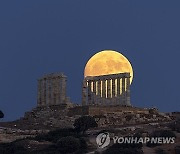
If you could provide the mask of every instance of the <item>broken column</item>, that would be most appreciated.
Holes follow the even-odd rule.
[[[38,98],[37,102],[38,106],[44,106],[57,105],[66,103],[66,85],[67,77],[62,73],[53,73],[51,74],[45,75],[45,76],[38,80]]]

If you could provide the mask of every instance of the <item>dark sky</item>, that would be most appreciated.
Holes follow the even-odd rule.
[[[179,69],[180,65],[180,4],[179,0],[168,1],[166,0],[153,0],[149,1],[139,0],[81,0],[31,0],[27,1],[23,0],[13,1],[0,1],[0,100],[0,108],[5,114],[5,120],[14,120],[22,116],[25,111],[29,111],[36,106],[37,86],[37,79],[47,73],[58,72],[64,72],[68,77],[68,88],[67,93],[73,102],[81,103],[81,85],[84,67],[89,58],[97,52],[106,49],[113,49],[118,51],[125,55],[131,62],[134,69],[134,80],[131,89],[131,101],[134,106],[147,107],[157,106],[163,112],[180,110],[180,96],[179,92],[180,82],[180,73]]]

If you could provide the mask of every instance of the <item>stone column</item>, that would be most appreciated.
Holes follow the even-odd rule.
[[[126,80],[126,105],[130,106],[131,105],[130,102],[130,77],[127,77]]]
[[[115,97],[116,92],[114,91],[116,91],[115,86],[116,86],[115,83],[115,79],[112,79],[112,97]]]
[[[56,105],[56,90],[55,86],[56,82],[55,84],[55,78],[53,78],[55,77],[51,78],[52,86],[52,105]]]
[[[95,95],[96,93],[96,81],[94,79],[93,84],[93,91]]]
[[[60,77],[58,77],[60,76],[56,77],[55,81],[56,85],[56,104],[60,104],[61,103],[60,100]]]
[[[98,88],[97,86],[98,93],[98,97],[97,95],[98,99],[97,104],[101,104],[101,80],[99,78],[98,83]]]
[[[111,80],[109,78],[107,81],[107,98],[111,98],[111,83],[110,85]]]
[[[47,102],[47,98],[46,91],[47,93],[46,81],[46,77],[44,80],[43,91],[44,89],[44,95],[43,93],[44,97],[44,105],[48,105],[46,104]]]
[[[48,102],[48,105],[51,105],[52,101],[51,103],[51,93],[52,93],[51,89],[52,89],[51,81],[48,77],[47,82],[47,96],[48,100],[47,98]]]
[[[82,106],[85,106],[87,103],[87,99],[86,101],[87,97],[87,81],[85,79],[82,84]]]
[[[67,80],[66,77],[61,77],[60,80],[61,85],[59,86],[61,86],[60,91],[60,103],[63,104],[65,103],[66,95],[66,84]]]
[[[54,92],[54,104],[57,105],[57,90],[56,77],[53,78],[54,86],[53,84]]]
[[[125,77],[123,77],[122,80],[122,95],[121,93],[122,97],[122,104],[125,105]]]
[[[104,78],[102,81],[102,97],[103,99],[106,98],[106,80]]]
[[[93,103],[96,104],[97,103],[96,96],[96,90],[97,92],[96,87],[96,80],[93,80]]]
[[[38,80],[38,98],[37,102],[38,106],[41,106],[42,100],[42,80]]]
[[[101,80],[98,80],[98,89],[97,87],[98,91],[98,96],[102,97],[101,96]]]
[[[92,100],[91,95],[92,97],[91,87],[91,83],[92,83],[89,79],[88,82],[88,103],[89,105],[92,104]]]
[[[101,93],[102,91],[101,103],[105,105],[106,103],[106,81],[103,77],[102,82],[102,90]]]
[[[117,79],[117,86],[116,84],[117,88],[117,92],[116,103],[119,104],[121,103],[121,93],[120,95],[121,82],[120,83],[121,79],[119,76]]]
[[[116,92],[115,85],[116,87],[115,83],[115,79],[113,77],[112,82],[112,101],[111,99],[112,104],[116,104],[116,98],[115,95],[116,97]]]
[[[117,78],[117,97],[120,97],[120,82],[121,78]]]

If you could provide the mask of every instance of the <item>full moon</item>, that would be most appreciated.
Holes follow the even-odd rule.
[[[127,73],[129,72],[131,77],[130,79],[130,83],[132,83],[133,77],[133,69],[131,64],[127,58],[123,55],[120,53],[116,51],[110,50],[104,50],[97,53],[93,56],[90,58],[85,67],[84,73],[84,77],[91,76],[95,76],[106,75],[122,73]]]

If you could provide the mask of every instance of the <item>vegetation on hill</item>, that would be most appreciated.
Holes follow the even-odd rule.
[[[75,120],[74,124],[75,130],[79,133],[80,133],[82,132],[84,135],[85,133],[89,128],[93,128],[98,126],[98,124],[96,122],[94,117],[88,116],[83,116]]]
[[[34,154],[35,153],[42,154],[40,153],[47,154],[54,154],[59,153],[57,154],[74,153],[79,153],[77,154],[85,153],[87,150],[87,145],[84,137],[77,134],[77,132],[73,130],[75,129],[71,129],[67,128],[69,129],[59,129],[54,131],[50,131],[49,133],[43,135],[39,135],[33,138],[29,138],[13,141],[15,142],[0,144],[0,153],[7,154],[14,153],[12,154],[30,153]],[[37,146],[38,147],[39,144],[44,144],[46,145],[42,148],[34,148]],[[33,145],[29,144],[32,142],[37,144],[37,145]],[[27,148],[27,143],[31,148]]]
[[[14,153],[12,154],[31,153],[35,153],[42,154],[40,153],[47,154],[56,154],[56,153],[60,154],[71,153],[75,153],[79,154],[88,152],[87,151],[87,144],[85,138],[85,131],[89,129],[89,128],[96,127],[97,125],[94,118],[89,116],[83,116],[77,119],[76,119],[74,124],[75,128],[70,128],[58,129],[50,132],[46,134],[38,135],[36,137],[32,138],[33,137],[29,138],[13,141],[15,142],[0,144],[0,153],[7,154]],[[38,145],[39,144],[44,143],[45,147],[39,149],[37,148],[33,145],[27,148],[27,142],[29,146],[31,142],[32,142]]]
[[[0,109],[0,118],[4,118],[4,114]]]
[[[180,119],[179,119],[177,120],[176,120],[169,124],[168,127],[173,131],[178,131],[176,132],[180,133]]]

